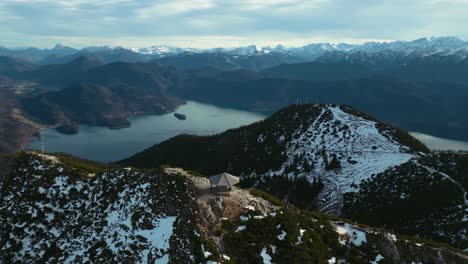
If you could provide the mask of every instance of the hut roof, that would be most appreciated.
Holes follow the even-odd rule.
[[[220,173],[222,174],[215,175],[210,177],[209,181],[211,182],[209,183],[219,186],[226,186],[231,187],[236,184],[239,183],[239,177],[237,177],[227,173]]]

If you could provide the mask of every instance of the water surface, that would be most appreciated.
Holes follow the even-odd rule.
[[[58,133],[54,128],[41,131],[42,141],[45,151],[52,152],[66,152],[83,158],[105,162],[116,161],[130,156],[149,147],[179,134],[186,133],[200,135],[214,134],[264,119],[266,116],[258,113],[229,109],[201,103],[190,101],[185,105],[179,108],[176,112],[186,115],[187,120],[179,120],[171,113],[160,115],[141,115],[130,118],[132,126],[128,128],[114,130],[103,127],[80,125],[80,133],[73,135],[66,135]],[[440,138],[417,132],[409,133],[424,143],[432,150],[461,150],[468,151],[468,142]],[[28,147],[34,149],[41,149],[41,140],[35,140]]]
[[[170,113],[162,115],[141,115],[130,118],[132,126],[128,128],[114,130],[103,127],[80,125],[80,130],[78,134],[72,135],[66,135],[58,133],[55,129],[48,129],[41,131],[42,143],[46,152],[64,152],[88,159],[106,162],[119,160],[128,157],[153,145],[160,142],[182,133],[186,133],[200,135],[205,135],[218,133],[230,128],[234,128],[264,119],[266,116],[258,113],[229,109],[191,101],[179,108],[176,112],[186,115],[187,120],[180,120],[175,117],[174,113]],[[41,140],[35,140],[28,147],[34,149],[41,149]]]
[[[443,150],[441,151],[448,150],[457,151],[461,150],[464,151],[468,151],[468,142],[448,139],[437,137],[430,135],[417,132],[410,132],[410,134],[414,137],[418,139],[426,145],[429,149],[434,150]]]

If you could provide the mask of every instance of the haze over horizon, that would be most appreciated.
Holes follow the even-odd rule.
[[[462,0],[451,1],[441,0],[424,1],[420,0],[410,2],[399,0],[390,3],[372,1],[316,0],[304,2],[295,0],[251,1],[244,0],[232,1],[197,0],[158,1],[102,0],[97,2],[93,0],[38,0],[34,1],[18,0],[5,0],[0,3],[0,33],[2,37],[0,45],[9,47],[30,46],[45,48],[53,47],[57,43],[78,48],[89,46],[101,46],[105,45],[131,47],[143,47],[157,45],[200,48],[233,47],[255,44],[262,46],[282,44],[286,46],[298,46],[320,42],[359,44],[370,41],[379,41],[409,40],[433,36],[457,36],[464,39],[468,38],[468,33],[458,25],[468,24],[468,1]]]
[[[163,45],[159,43],[155,43],[145,46],[130,46],[120,45],[116,42],[115,45],[100,44],[102,45],[76,46],[68,45],[61,43],[56,43],[50,46],[42,47],[37,46],[33,45],[17,46],[0,46],[14,50],[21,50],[29,48],[48,49],[52,49],[60,46],[74,48],[79,50],[80,49],[95,47],[108,47],[112,48],[116,47],[120,47],[128,49],[142,48],[146,48],[151,46],[174,47],[190,49],[191,48],[196,49],[200,51],[210,51],[211,49],[224,48],[229,50],[230,49],[255,45],[262,48],[271,47],[275,47],[281,45],[287,48],[296,48],[312,44],[325,44],[325,43],[333,45],[345,44],[358,45],[363,45],[367,43],[383,43],[406,42],[416,41],[420,39],[425,39],[432,40],[430,39],[453,38],[457,38],[463,41],[467,41],[467,40],[457,36],[434,36],[430,37],[422,37],[417,39],[387,40],[384,41],[380,40],[371,40],[360,42],[330,42],[325,40],[321,42],[308,42],[301,45],[291,46],[285,45],[282,43],[276,43],[261,45],[257,45],[257,43],[250,43],[240,44],[240,46],[235,46],[231,45],[225,46],[200,47],[190,46],[178,46],[169,44]]]

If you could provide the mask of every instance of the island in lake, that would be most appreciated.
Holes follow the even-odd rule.
[[[131,116],[128,120],[132,125],[128,128],[114,130],[104,126],[91,126],[87,124],[80,124],[78,133],[74,135],[65,135],[58,132],[54,126],[40,131],[41,139],[36,138],[25,149],[32,149],[41,150],[43,145],[45,152],[66,152],[82,158],[96,160],[103,162],[111,162],[123,159],[163,141],[171,138],[180,134],[207,135],[219,133],[223,131],[263,120],[266,116],[258,113],[219,107],[191,101],[184,105],[176,111],[187,116],[187,120],[181,121],[175,118],[173,112],[160,115],[152,114],[143,114]]]
[[[182,120],[186,120],[186,115],[185,115],[178,113],[174,113],[174,115],[177,119]]]

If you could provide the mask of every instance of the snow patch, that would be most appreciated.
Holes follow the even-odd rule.
[[[263,247],[262,252],[261,250],[261,254],[263,261],[264,264],[271,264],[272,262],[271,263],[272,259],[271,257],[267,252],[266,247]]]
[[[340,236],[339,240],[341,244],[351,243],[357,246],[361,246],[363,242],[364,243],[367,243],[366,237],[366,233],[347,223],[343,224],[345,225],[337,225],[336,227],[336,231]],[[349,237],[347,241],[342,239],[341,236],[345,236]]]
[[[236,230],[235,231],[236,233],[242,231],[244,231],[246,227],[247,226],[242,225],[244,226],[238,226]]]
[[[379,255],[376,256],[375,260],[370,263],[373,264],[378,264],[380,260],[381,262],[381,260],[385,258],[379,254]]]
[[[282,229],[282,233],[281,234],[277,236],[279,240],[284,240],[287,234],[287,232],[283,230]]]

